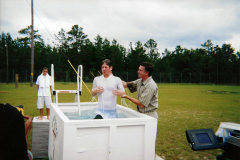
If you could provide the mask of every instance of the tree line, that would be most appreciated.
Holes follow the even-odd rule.
[[[41,70],[44,66],[50,68],[50,64],[55,64],[55,72],[60,72],[69,71],[69,77],[75,77],[71,67],[66,60],[69,60],[76,69],[79,64],[83,65],[84,73],[85,76],[91,76],[90,72],[97,74],[100,71],[101,61],[107,58],[111,60],[114,68],[114,72],[120,73],[123,72],[136,72],[141,62],[151,62],[154,66],[154,73],[179,73],[183,74],[190,73],[199,73],[209,75],[213,75],[214,81],[217,83],[222,81],[217,76],[222,73],[227,74],[225,81],[235,84],[239,84],[240,78],[240,51],[234,52],[234,48],[232,48],[231,44],[224,44],[221,46],[214,46],[211,40],[208,40],[201,45],[201,48],[191,49],[184,48],[178,44],[174,51],[170,51],[166,48],[164,52],[160,54],[157,49],[157,43],[153,38],[144,43],[138,41],[134,43],[130,42],[128,49],[118,43],[114,38],[111,43],[107,38],[104,38],[99,35],[98,34],[92,43],[87,35],[83,32],[83,28],[77,25],[73,25],[70,31],[60,30],[57,35],[54,35],[55,39],[53,45],[45,44],[44,40],[37,34],[38,30],[34,30],[34,71],[35,69],[34,79],[36,79],[38,74],[37,71]],[[2,33],[0,40],[0,59],[1,77],[3,77],[2,73],[5,74],[7,66],[7,58],[9,71],[13,70],[17,73],[26,70],[30,70],[31,60],[31,25],[25,28],[18,31],[24,38],[18,37],[16,39],[12,39],[10,33]]]

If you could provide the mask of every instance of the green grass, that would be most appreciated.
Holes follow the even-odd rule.
[[[158,123],[158,130],[156,142],[156,153],[161,157],[167,160],[176,160],[180,159],[187,160],[200,159],[198,160],[207,159],[215,159],[217,155],[221,154],[222,150],[218,149],[212,150],[193,152],[186,140],[185,130],[189,129],[212,128],[215,132],[221,122],[229,122],[240,123],[240,86],[210,85],[179,84],[158,84],[159,94],[159,107],[157,112],[159,116]],[[26,115],[39,116],[39,112],[36,107],[37,95],[37,86],[35,85],[31,88],[29,84],[19,84],[18,89],[15,89],[15,84],[0,84],[0,91],[9,91],[12,93],[0,93],[0,103],[9,103],[13,105],[18,105],[22,104]],[[55,83],[55,89],[63,89],[67,90],[76,89],[76,83],[69,84],[63,83]],[[60,102],[74,102],[74,94],[59,94]],[[83,85],[83,94],[81,97],[81,102],[90,102],[92,98],[85,87]],[[238,93],[224,93],[218,92],[208,93],[209,90],[219,91],[236,92]],[[132,103],[126,100],[128,106],[135,110],[136,110],[136,106]],[[136,93],[132,94],[127,91],[129,95],[136,98]],[[92,83],[86,84],[90,90],[92,87]],[[121,100],[118,98],[118,104],[121,104]],[[31,143],[31,135],[29,135],[30,145]],[[46,115],[45,109],[43,114]]]

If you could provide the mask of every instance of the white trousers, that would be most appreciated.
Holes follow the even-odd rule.
[[[37,108],[39,109],[43,109],[45,103],[46,108],[49,109],[50,108],[51,100],[51,96],[38,96],[37,104]]]

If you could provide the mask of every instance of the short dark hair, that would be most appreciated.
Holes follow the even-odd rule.
[[[45,66],[42,70],[42,71],[46,69],[48,70],[47,66],[46,68]]]
[[[140,64],[140,66],[144,66],[145,68],[145,72],[148,72],[148,76],[151,76],[154,68],[152,64],[147,62],[144,62]]]
[[[102,66],[105,62],[109,67],[112,67],[112,64],[110,60],[108,59],[106,59],[102,61]]]

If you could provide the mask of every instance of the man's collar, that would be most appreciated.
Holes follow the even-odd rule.
[[[102,74],[103,78],[107,79],[113,76],[112,72],[107,78],[103,77],[105,76],[103,75]]]
[[[147,78],[144,82],[142,81],[141,81],[143,85],[145,85],[153,78],[151,76]]]

